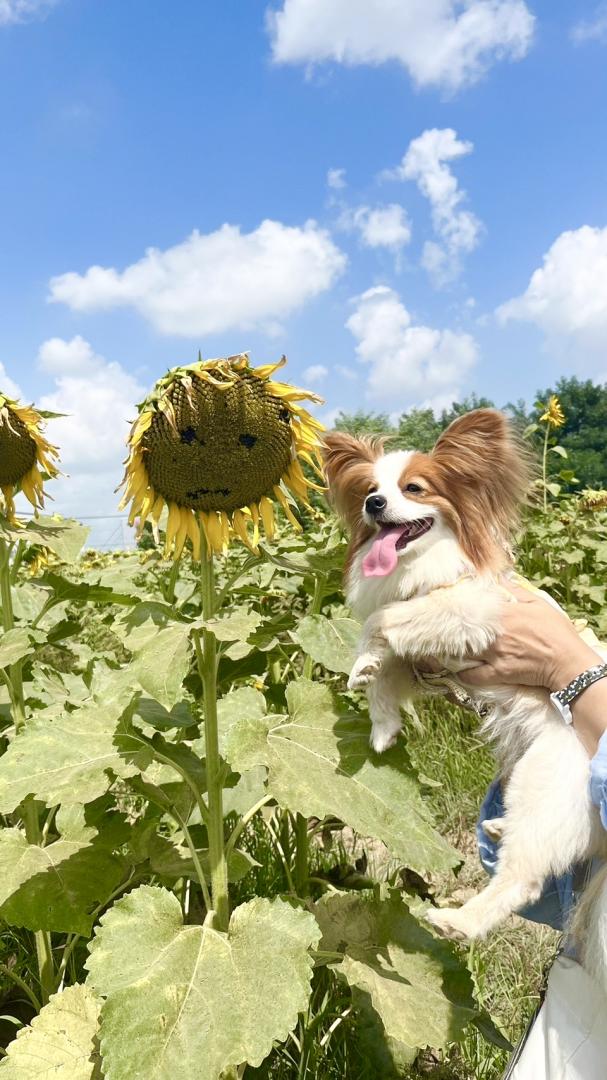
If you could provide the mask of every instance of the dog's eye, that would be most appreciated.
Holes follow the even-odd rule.
[[[416,494],[422,494],[424,489],[419,484],[413,483],[408,483],[405,487],[403,491]]]

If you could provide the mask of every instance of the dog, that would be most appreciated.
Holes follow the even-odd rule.
[[[437,932],[456,941],[483,937],[510,914],[540,899],[546,879],[594,856],[607,858],[607,835],[589,795],[589,759],[571,726],[565,725],[544,689],[507,687],[464,691],[456,677],[496,640],[505,603],[516,601],[503,582],[513,569],[512,541],[531,479],[530,461],[506,416],[494,409],[480,409],[461,415],[442,434],[430,454],[407,450],[386,451],[385,440],[326,433],[323,452],[330,500],[349,528],[351,536],[345,571],[346,596],[353,611],[364,624],[357,654],[348,685],[351,690],[366,689],[372,726],[371,745],[379,754],[395,743],[402,726],[401,710],[436,680],[461,693],[482,717],[481,733],[493,744],[504,789],[504,817],[482,823],[489,837],[500,841],[498,867],[487,887],[459,908],[431,908],[426,916]],[[592,885],[594,913],[584,915],[584,924],[607,926],[607,890]],[[605,984],[607,932],[603,933],[601,959],[590,960]],[[438,662],[443,672],[437,676],[423,671]]]

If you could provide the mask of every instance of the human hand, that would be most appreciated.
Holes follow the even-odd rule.
[[[480,687],[498,684],[536,686],[544,687],[552,692],[563,688],[578,674],[597,663],[597,653],[582,640],[569,618],[541,597],[515,585],[507,585],[517,602],[505,605],[500,633],[495,643],[482,655],[476,658],[483,663],[459,673],[462,682]]]

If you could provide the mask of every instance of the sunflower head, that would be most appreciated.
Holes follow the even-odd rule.
[[[539,406],[545,409],[544,413],[540,417],[540,422],[544,422],[553,427],[562,427],[565,423],[565,416],[557,395],[551,395],[546,405]]]
[[[32,406],[24,406],[0,392],[0,489],[3,499],[4,511],[12,521],[15,516],[14,496],[18,489],[22,491],[35,510],[42,509],[44,504],[43,480],[57,476],[58,470],[55,463],[59,452],[42,436],[43,418]]]
[[[307,505],[308,490],[318,486],[305,476],[300,461],[304,461],[319,473],[318,436],[323,427],[299,404],[302,400],[321,401],[315,394],[272,380],[273,373],[287,361],[254,369],[245,355],[198,362],[170,370],[139,408],[139,416],[131,428],[122,507],[130,505],[130,523],[142,528],[149,516],[156,523],[166,505],[168,509],[165,553],[178,559],[189,536],[196,559],[200,554],[200,526],[210,553],[225,550],[233,534],[254,550],[258,542],[260,522],[268,536],[274,535],[273,498],[280,503],[293,526],[300,527],[290,508],[288,490]]]
[[[607,509],[607,490],[586,488],[580,494],[580,505],[583,510],[596,511]]]

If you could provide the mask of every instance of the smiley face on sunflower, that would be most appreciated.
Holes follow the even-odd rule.
[[[138,520],[140,529],[149,517],[157,523],[164,508],[168,508],[165,552],[179,558],[189,537],[195,558],[200,558],[201,530],[209,553],[224,552],[234,534],[255,551],[261,524],[270,539],[274,530],[274,499],[279,503],[293,526],[300,528],[289,503],[288,492],[307,505],[309,489],[321,489],[303,473],[302,460],[322,476],[317,437],[323,426],[298,403],[304,400],[320,403],[316,394],[273,380],[273,373],[287,361],[252,369],[246,354],[195,363],[170,370],[139,408],[139,415],[131,429],[122,508],[130,504],[130,524]]]

